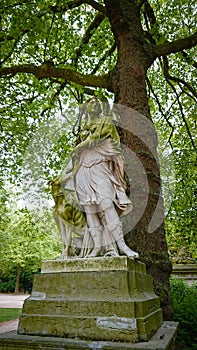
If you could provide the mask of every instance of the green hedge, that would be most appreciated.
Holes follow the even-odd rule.
[[[14,274],[10,274],[9,276],[3,277],[0,276],[0,293],[13,293],[15,289],[15,285],[16,277]]]
[[[179,279],[171,279],[171,289],[172,299],[174,307],[174,321],[178,321],[179,323],[177,338],[180,343],[184,345],[185,350],[197,350],[197,285],[193,285],[189,286],[183,280]]]

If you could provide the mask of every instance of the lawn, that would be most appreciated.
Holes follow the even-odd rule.
[[[21,313],[21,309],[17,308],[0,308],[0,322],[4,322],[10,320],[15,319],[19,317]]]

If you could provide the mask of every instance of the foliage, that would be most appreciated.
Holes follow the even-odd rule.
[[[83,3],[79,7],[74,0],[73,5],[69,2],[65,3],[61,1],[54,3],[39,1],[18,3],[11,0],[2,1],[2,25],[1,29],[2,67],[14,67],[18,65],[41,65],[48,74],[43,79],[33,74],[15,73],[5,75],[2,81],[2,106],[1,110],[2,120],[1,124],[3,140],[2,166],[7,177],[14,182],[20,174],[22,162],[24,158],[27,145],[39,127],[44,123],[48,123],[50,117],[64,113],[65,106],[71,107],[77,103],[81,103],[89,94],[109,96],[109,92],[99,87],[90,88],[86,86],[86,82],[80,84],[69,79],[53,77],[50,73],[50,66],[79,72],[85,75],[90,73],[95,75],[94,82],[99,74],[105,74],[113,69],[116,63],[117,55],[116,47],[108,18],[105,15],[104,2],[100,1],[100,7],[94,8],[94,2],[90,5]],[[160,125],[163,129],[163,117],[166,124],[165,128],[169,127],[173,116],[176,116],[176,122],[173,126],[177,131],[183,128],[181,121],[182,117],[177,111],[180,102],[184,110],[194,111],[193,94],[189,89],[193,84],[194,57],[195,49],[185,50],[169,55],[168,71],[172,70],[180,79],[174,82],[172,76],[167,76],[161,58],[157,59],[150,69],[148,74],[153,91],[150,95],[150,106],[155,101],[163,107],[159,110]],[[190,14],[195,13],[195,2],[183,0],[178,2],[174,0],[165,2],[161,0],[148,3],[146,0],[141,8],[141,20],[146,41],[158,44],[193,34],[195,28],[195,16]],[[64,131],[64,136],[52,151],[53,161],[44,162],[45,171],[49,173],[53,167],[59,171],[59,166],[53,159],[61,157],[60,162],[64,159],[65,155],[62,151],[62,147],[68,144],[69,139]],[[184,135],[184,140],[180,140],[180,145],[187,141],[187,135]],[[190,131],[192,132],[193,125],[188,125]],[[74,118],[71,123],[75,123]]]
[[[165,128],[158,130],[159,138],[161,135],[163,153],[167,152],[167,157],[166,162],[161,167],[162,178],[165,204],[165,215],[166,213],[165,225],[167,237],[170,256],[173,263],[194,263],[197,258],[196,223],[197,218],[196,203],[196,195],[197,197],[196,186],[197,177],[196,168],[196,150],[192,148],[191,143],[186,149],[181,142],[182,137],[185,136],[186,130],[182,129],[182,134],[177,135],[175,139],[171,138],[171,146],[167,142],[170,134],[166,132]],[[195,117],[192,114],[191,118],[194,122]],[[165,157],[162,153],[162,162]],[[194,125],[191,130],[195,130]],[[196,136],[194,135],[193,139],[195,140]]]
[[[164,168],[161,167],[166,218],[165,223],[167,237],[171,259],[174,263],[193,263],[197,257],[196,244],[196,228],[195,224],[196,218],[196,183],[197,179],[196,166],[197,162],[196,155],[196,102],[197,94],[195,90],[195,75],[196,63],[194,58],[195,50],[194,48],[190,50],[184,50],[171,55],[162,60],[160,58],[155,61],[148,71],[147,84],[149,92],[149,103],[151,110],[151,114],[158,132],[159,142],[162,157],[166,153],[168,162],[164,163]],[[159,36],[161,41],[172,40],[172,37],[184,36],[187,31],[192,32],[196,25],[195,20],[195,16],[190,16],[194,3],[187,4],[187,1],[171,2],[162,2],[162,14],[159,10],[160,2],[153,2],[153,7],[157,16],[157,27],[154,26],[155,31],[155,35]],[[173,33],[169,29],[169,20],[173,13],[174,18],[171,24],[173,29]],[[163,31],[158,34],[158,26]],[[178,25],[181,21],[182,25]]]
[[[12,0],[2,1],[2,25],[1,29],[2,67],[16,67],[20,65],[41,65],[47,76],[40,77],[35,74],[26,73],[28,66],[24,72],[3,75],[1,95],[2,106],[1,111],[2,119],[1,123],[2,137],[2,168],[7,179],[13,182],[19,181],[26,160],[27,148],[32,139],[40,128],[44,127],[43,136],[38,145],[42,144],[44,136],[53,141],[48,148],[48,152],[41,153],[43,160],[37,160],[37,169],[43,168],[42,177],[48,181],[54,174],[59,172],[70,151],[72,135],[72,127],[76,122],[77,114],[70,118],[69,113],[64,113],[67,107],[71,108],[82,102],[90,93],[100,97],[113,95],[99,86],[91,88],[87,86],[86,75],[92,73],[95,82],[98,75],[112,71],[116,63],[117,57],[117,50],[115,40],[111,30],[109,20],[105,13],[105,1],[85,3],[87,2],[53,2],[36,0],[32,2],[18,3]],[[183,170],[180,150],[185,149],[189,152],[194,141],[195,119],[195,92],[192,88],[194,84],[195,56],[195,48],[176,51],[167,57],[168,62],[159,56],[149,69],[148,74],[149,102],[154,120],[158,128],[164,132],[166,141],[170,142],[179,156],[177,160]],[[193,34],[196,26],[195,19],[195,1],[166,1],[142,1],[141,12],[141,22],[147,44],[159,44],[188,36]],[[67,69],[84,74],[84,83],[50,75],[50,66],[57,68]],[[61,131],[56,138],[47,132],[54,127],[54,115],[57,121],[64,117],[64,126],[61,124]]]
[[[1,257],[0,272],[3,278],[11,274],[15,274],[16,267],[19,265],[24,269],[26,274],[36,272],[41,266],[41,261],[44,259],[56,258],[61,251],[60,242],[61,241],[53,218],[51,209],[33,210],[29,210],[26,208],[19,209],[13,196],[8,202],[9,194],[9,190],[7,190],[7,198],[1,207],[1,210],[4,214],[1,221],[0,230],[1,239],[0,243],[1,251]]]
[[[16,268],[12,268],[11,271],[8,267],[8,269],[4,269],[4,270],[5,271],[1,272],[0,281],[0,292],[3,293],[13,293],[15,291],[15,287],[16,279],[17,270]]]
[[[9,320],[16,319],[20,316],[21,312],[21,309],[13,308],[1,308],[0,311],[0,322],[4,322]]]
[[[176,185],[174,195],[172,200],[171,207],[166,220],[166,229],[170,252],[171,256],[171,260],[175,263],[194,263],[197,258],[197,247],[196,224],[197,219],[196,194],[196,156],[195,151],[181,150],[175,152],[174,159],[174,163],[176,175]]]
[[[197,304],[197,285],[193,285],[189,286],[183,280],[177,279],[171,279],[171,287],[172,299],[174,307],[174,321],[179,321],[178,336],[178,340],[185,346],[184,349],[189,350],[196,349],[197,337],[197,320],[196,316]]]
[[[12,293],[16,292],[16,286],[17,270],[17,266],[9,267],[8,265],[6,269],[5,267],[2,272],[1,270],[0,283],[0,292],[3,293]],[[30,294],[32,290],[34,273],[35,274],[40,273],[40,268],[36,271],[32,271],[31,266],[26,266],[28,267],[23,267],[20,274],[19,283],[19,287],[17,292],[29,293]],[[39,266],[39,261],[38,264]]]
[[[57,244],[57,237],[54,237],[50,230],[53,225],[49,220],[50,219],[49,215],[45,210],[44,215],[40,219],[38,215],[41,214],[37,212],[33,214],[27,211],[27,209],[22,209],[14,213],[16,214],[12,219],[12,221],[8,229],[1,233],[2,240],[1,241],[1,249],[2,255],[1,259],[2,265],[14,264],[15,265],[20,264],[21,267],[27,266],[25,267],[31,266],[32,271],[36,271],[40,266],[42,260],[49,258],[57,254],[56,246]]]

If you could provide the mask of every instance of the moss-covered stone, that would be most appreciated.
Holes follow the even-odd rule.
[[[25,300],[22,316],[19,321],[19,326],[18,330],[19,334],[26,334],[65,337],[75,337],[83,339],[102,340],[114,340],[131,342],[146,341],[155,333],[162,323],[162,312],[160,308],[159,298],[154,294],[152,279],[146,272],[145,265],[140,262],[122,257],[110,258],[74,259],[59,261],[48,261],[43,263],[41,274],[36,276],[34,280],[32,296]]]
[[[149,341],[145,342],[133,343],[129,342],[109,341],[104,341],[82,340],[75,338],[71,339],[67,338],[62,338],[42,336],[19,335],[15,332],[11,332],[0,334],[0,350],[35,350],[39,349],[46,350],[88,350],[92,349],[113,350],[121,350],[125,349],[132,350],[174,350],[174,343],[178,324],[175,322],[171,322],[167,321],[169,322],[164,322],[154,335]]]

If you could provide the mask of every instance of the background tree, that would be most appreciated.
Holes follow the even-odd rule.
[[[139,251],[142,260],[147,266],[154,279],[156,293],[160,295],[165,318],[170,318],[172,313],[169,291],[169,276],[171,272],[163,223],[153,231],[149,229],[156,208],[159,203],[160,222],[164,215],[161,197],[161,184],[158,163],[153,155],[156,151],[157,141],[150,113],[150,107],[156,123],[165,121],[169,140],[171,144],[176,133],[183,132],[188,151],[196,146],[192,129],[194,122],[193,107],[196,94],[192,85],[192,74],[196,65],[194,61],[194,47],[197,42],[194,19],[195,1],[168,1],[127,0],[111,0],[97,1],[93,0],[49,1],[35,0],[31,2],[7,0],[3,1],[1,30],[2,56],[0,71],[4,104],[2,111],[3,118],[1,126],[4,138],[2,158],[6,176],[13,180],[20,174],[20,167],[28,141],[42,121],[46,122],[53,113],[63,110],[64,105],[74,105],[74,97],[80,104],[88,95],[107,96],[114,96],[114,101],[118,104],[132,109],[121,108],[121,128],[120,132],[126,158],[126,169],[129,179],[133,171],[132,167],[128,160],[130,148],[137,155],[145,170],[148,183],[148,202],[143,215],[135,227],[126,237],[127,243],[135,250]],[[146,117],[151,123],[151,130],[144,129],[140,124],[141,134],[137,136],[131,132],[134,125],[133,110]],[[139,182],[131,183],[131,192],[142,204],[144,197],[143,180],[139,176]],[[180,111],[177,115],[177,105]]]
[[[7,191],[6,202],[1,206],[2,218],[0,226],[0,235],[1,239],[0,244],[1,255],[0,274],[3,279],[12,273],[14,277],[16,270],[15,293],[19,293],[19,283],[21,275],[21,272],[31,275],[40,269],[42,260],[56,258],[61,254],[61,243],[55,223],[53,219],[51,210],[46,209],[30,211],[25,208],[19,209],[13,195],[8,202],[8,197],[11,191]],[[0,192],[4,192],[3,188]]]
[[[174,163],[176,178],[176,185],[174,194],[170,209],[166,219],[166,229],[172,263],[194,263],[197,258],[197,241],[196,228],[197,214],[196,199],[197,195],[196,184],[196,152],[188,147],[188,149],[177,149],[174,153]]]

